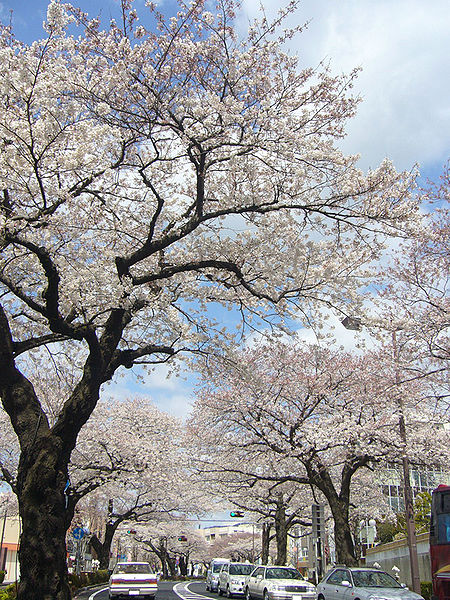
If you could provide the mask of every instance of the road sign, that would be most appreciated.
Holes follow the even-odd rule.
[[[72,532],[72,536],[77,540],[81,540],[84,536],[86,532],[85,531],[82,527],[75,527]]]

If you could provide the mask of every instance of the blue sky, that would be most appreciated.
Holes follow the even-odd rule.
[[[303,66],[315,66],[323,59],[329,62],[332,72],[339,73],[360,65],[363,69],[355,89],[363,99],[357,116],[348,126],[348,137],[341,143],[345,152],[361,154],[361,168],[376,167],[386,156],[392,159],[398,169],[411,169],[415,163],[419,164],[423,176],[436,179],[444,163],[450,155],[450,54],[449,49],[450,13],[448,0],[302,0],[298,11],[291,19],[291,25],[309,22],[307,30],[292,42],[291,50],[299,54]],[[139,386],[132,385],[127,377],[108,389],[118,396],[130,391],[151,396],[167,411],[177,415],[185,415],[188,410],[192,388],[190,379],[166,379],[166,369],[161,369]],[[18,38],[28,43],[43,36],[42,22],[45,18],[47,0],[0,0],[0,19],[9,24],[11,9],[14,30]],[[75,3],[92,16],[101,15],[105,22],[118,14],[118,0],[83,0]],[[258,12],[259,0],[243,0],[238,27],[243,28]],[[279,0],[263,0],[262,4],[269,15],[274,14],[280,5]],[[160,10],[168,14],[177,11],[173,0],[160,2]],[[342,330],[341,341],[350,343],[352,334]],[[143,0],[136,0],[135,5],[139,13],[144,5]]]

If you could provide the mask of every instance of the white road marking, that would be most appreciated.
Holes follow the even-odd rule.
[[[196,593],[190,590],[189,587],[193,582],[181,582],[176,584],[173,588],[173,590],[177,596],[183,600],[193,600],[204,599],[211,600],[211,597]]]
[[[109,589],[108,586],[97,591],[91,595],[90,595],[88,600],[93,600],[97,594],[98,594],[104,591]]]

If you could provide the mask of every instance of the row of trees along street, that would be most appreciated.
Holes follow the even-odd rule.
[[[373,512],[375,507],[362,496],[358,497],[357,489],[381,484],[375,474],[372,483],[367,483],[367,472],[373,472],[389,463],[398,463],[400,470],[403,447],[398,426],[398,393],[385,349],[356,356],[344,352],[283,342],[278,339],[272,344],[260,343],[228,360],[228,356],[205,366],[204,385],[195,404],[190,424],[192,437],[197,439],[198,469],[200,480],[209,479],[219,494],[224,494],[243,508],[262,487],[267,494],[266,507],[281,497],[287,483],[300,485],[306,492],[297,492],[296,501],[304,494],[304,506],[312,506],[312,494],[328,504],[334,523],[334,536],[338,563],[355,564],[357,559],[351,528],[351,504]],[[407,414],[408,444],[407,451],[411,462],[423,468],[445,469],[449,458],[448,432],[442,428],[442,415],[438,415],[428,378],[417,378],[402,385],[402,410]],[[378,517],[389,511],[382,501],[376,511]],[[274,516],[274,523],[280,527],[285,526],[285,519]],[[280,551],[278,557],[281,565],[286,561],[286,552]],[[249,492],[242,498],[245,489]]]
[[[272,23],[263,18],[251,25],[245,37],[234,32],[235,2],[223,0],[216,15],[206,10],[202,0],[181,7],[176,17],[167,20],[147,7],[155,26],[145,29],[128,1],[122,0],[123,20],[105,26],[72,7],[53,2],[48,7],[45,38],[28,45],[16,40],[9,26],[3,27],[0,43],[0,216],[0,394],[5,414],[16,438],[2,448],[2,473],[17,497],[21,523],[19,600],[69,600],[65,537],[77,505],[94,494],[117,498],[99,553],[121,523],[201,510],[192,485],[177,488],[177,469],[191,468],[198,457],[201,473],[225,499],[266,485],[267,502],[277,511],[276,499],[290,497],[295,486],[326,499],[334,518],[339,560],[354,561],[348,525],[352,483],[367,469],[406,450],[398,439],[395,416],[400,391],[413,447],[407,449],[417,461],[438,463],[445,454],[440,430],[428,433],[443,414],[448,315],[445,284],[448,273],[448,170],[440,188],[413,193],[415,172],[398,173],[388,160],[366,174],[356,166],[357,156],[344,156],[337,145],[358,102],[350,93],[357,71],[335,76],[323,66],[313,70],[282,50],[285,40],[301,31],[283,30],[283,17],[296,10],[293,3]],[[175,365],[184,359],[205,378],[189,427],[189,442],[176,443],[178,423],[140,400],[106,401],[105,385],[133,366],[140,377],[160,362]],[[276,339],[244,344],[255,331],[289,331],[303,324],[319,332],[326,310],[342,318],[355,314],[375,332],[394,302],[396,311],[390,326],[399,331],[401,380],[393,384],[390,352],[372,350],[363,357]],[[161,496],[162,463],[173,476],[166,495]],[[376,290],[384,291],[379,303],[366,314]],[[136,432],[129,418],[142,406]],[[430,196],[440,201],[429,216]],[[257,490],[253,509],[262,510]],[[396,253],[388,270],[388,249]],[[301,502],[294,493],[294,513]]]
[[[69,485],[65,489],[67,529],[74,523],[78,524],[88,523],[91,531],[90,542],[100,562],[100,569],[108,569],[114,535],[132,523],[134,527],[141,524],[165,522],[170,518],[182,519],[183,515],[191,514],[200,515],[213,505],[203,496],[201,488],[195,489],[188,485],[189,478],[188,465],[182,451],[183,432],[181,424],[178,420],[159,410],[146,397],[118,402],[112,400],[99,402],[90,420],[81,431],[69,465]],[[2,478],[15,493],[17,484],[18,461],[20,453],[16,437],[9,421],[3,411],[0,426],[2,435],[1,462]],[[59,400],[48,394],[45,399]],[[55,403],[49,412],[54,412]]]

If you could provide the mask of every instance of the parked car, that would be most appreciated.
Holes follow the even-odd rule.
[[[230,561],[229,559],[221,558],[216,558],[211,561],[206,577],[206,591],[218,591],[218,586],[219,574],[223,565],[229,563]]]
[[[246,576],[250,575],[256,566],[250,563],[230,562],[223,564],[219,574],[218,587],[218,595],[226,594],[229,599],[234,595],[245,595],[245,588]]]
[[[269,600],[313,600],[315,597],[315,586],[307,581],[297,569],[291,567],[277,566],[259,566],[249,575],[246,581],[246,600],[256,599]]]
[[[109,582],[109,600],[118,600],[122,597],[130,597],[149,600],[154,599],[157,591],[157,577],[147,562],[118,562],[113,570]]]
[[[323,580],[317,585],[317,600],[423,600],[422,596],[409,590],[406,586],[396,581],[396,579],[389,574],[381,570],[373,568],[362,568],[337,566],[327,573]]]

